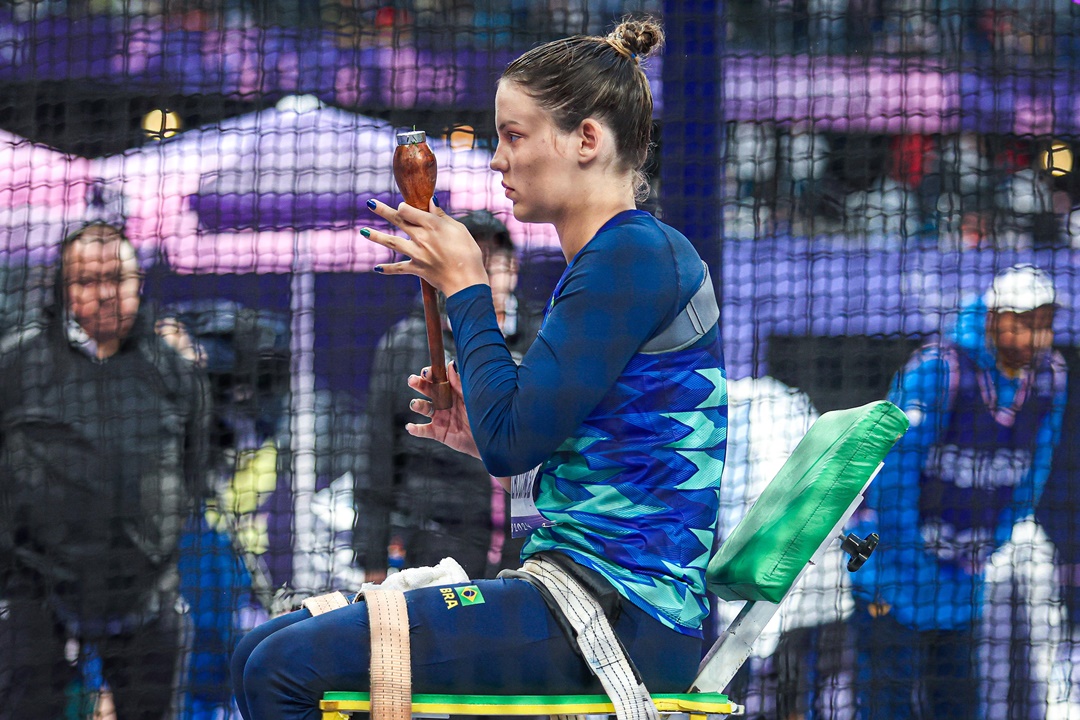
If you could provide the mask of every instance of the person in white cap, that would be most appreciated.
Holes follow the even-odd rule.
[[[895,378],[887,398],[907,413],[912,427],[891,452],[857,516],[856,534],[880,533],[881,543],[872,561],[852,576],[857,608],[853,617],[860,656],[859,717],[864,718],[975,718],[980,711],[975,636],[983,606],[981,600],[988,558],[1010,539],[1015,525],[1033,514],[1048,475],[1065,405],[1066,375],[1064,358],[1052,348],[1056,294],[1050,275],[1030,265],[1016,265],[997,274],[987,292],[960,308],[955,329],[918,349]]]
[[[988,343],[996,352],[998,369],[1013,378],[1031,366],[1036,357],[1050,350],[1053,339],[1052,324],[1056,306],[1056,294],[1052,282],[1046,273],[1031,265],[1018,265],[1009,268],[996,276],[990,287],[982,297],[988,311],[987,318]]]

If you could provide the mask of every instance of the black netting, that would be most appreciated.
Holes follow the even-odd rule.
[[[366,576],[455,554],[475,577],[516,564],[517,543],[504,535],[505,503],[482,469],[409,443],[393,430],[410,417],[386,387],[425,351],[415,343],[416,280],[371,273],[389,254],[360,236],[362,226],[380,227],[365,202],[400,199],[390,171],[395,130],[423,129],[439,161],[437,195],[448,213],[490,210],[512,239],[518,276],[516,353],[524,353],[565,262],[552,228],[518,223],[493,171],[495,82],[508,61],[538,42],[575,33],[605,33],[626,13],[652,13],[666,23],[667,49],[646,66],[657,100],[647,208],[686,234],[709,263],[719,289],[730,402],[729,454],[721,496],[720,535],[727,533],[818,414],[889,396],[917,419],[945,417],[939,433],[916,432],[887,465],[856,527],[882,530],[882,547],[854,583],[834,547],[764,634],[729,692],[767,718],[852,718],[861,693],[864,717],[1071,717],[1080,712],[1080,687],[1073,681],[1071,627],[1077,608],[1076,388],[1062,384],[1077,368],[1080,193],[1073,157],[1080,145],[1080,3],[1059,0],[730,0],[726,3],[637,0],[342,2],[10,0],[0,5],[0,413],[0,436],[11,472],[0,491],[0,600],[11,609],[44,590],[27,567],[46,567],[45,593],[67,608],[84,581],[130,616],[149,598],[180,605],[189,621],[182,715],[199,718],[231,711],[227,657],[242,631],[302,596],[331,587],[355,588]],[[62,239],[91,221],[122,229],[134,254],[126,267],[140,279],[146,343],[141,360],[101,385],[66,371],[49,343],[72,335],[58,278]],[[1020,265],[1039,267],[1056,291],[1050,351],[1011,366],[986,340],[1023,345],[1024,327],[987,325],[984,293],[1001,270]],[[139,379],[160,372],[165,339],[202,364],[210,440],[192,467],[209,479],[207,493],[176,480],[160,436],[199,418],[198,387]],[[69,694],[65,715],[80,718],[95,700],[112,645],[67,640],[87,632],[48,625],[39,630],[68,654],[39,692]],[[139,584],[170,557],[178,557],[178,587]],[[1029,314],[1039,290],[1029,283],[999,310]],[[0,647],[26,647],[36,629],[0,638]],[[88,448],[64,435],[65,422],[97,440]],[[120,536],[137,538],[138,554],[115,552]],[[738,608],[719,607],[712,632]]]

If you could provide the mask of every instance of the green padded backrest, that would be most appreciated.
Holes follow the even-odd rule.
[[[892,403],[879,401],[861,407],[825,413],[815,422],[778,473],[709,563],[707,574],[708,589],[722,599],[780,602],[824,540],[830,535],[892,447],[908,428],[907,416]]]

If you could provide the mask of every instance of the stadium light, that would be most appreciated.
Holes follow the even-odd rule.
[[[459,125],[451,129],[446,138],[449,142],[452,151],[471,150],[475,145],[475,131],[473,127],[468,125]]]
[[[147,136],[153,140],[162,140],[176,135],[182,128],[182,121],[178,113],[167,109],[152,109],[143,118],[142,127]]]
[[[1042,168],[1050,173],[1053,177],[1061,177],[1069,174],[1073,168],[1073,153],[1070,146],[1066,143],[1061,141],[1053,141],[1049,149],[1044,152],[1041,158]]]

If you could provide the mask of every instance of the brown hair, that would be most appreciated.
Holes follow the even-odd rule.
[[[90,230],[96,228],[100,228],[109,230],[116,235],[118,239],[134,248],[131,242],[126,235],[123,226],[102,220],[93,220],[80,225],[66,234],[61,243],[62,250],[66,250],[73,243],[81,238]]]
[[[639,63],[663,45],[663,31],[659,22],[648,17],[636,19],[626,18],[606,37],[579,35],[549,42],[530,50],[512,62],[501,77],[518,85],[550,114],[556,126],[565,133],[573,130],[586,118],[595,117],[610,127],[614,133],[619,160],[636,174],[636,195],[640,201],[647,193],[647,183],[641,171],[651,144],[653,101],[649,83]]]

